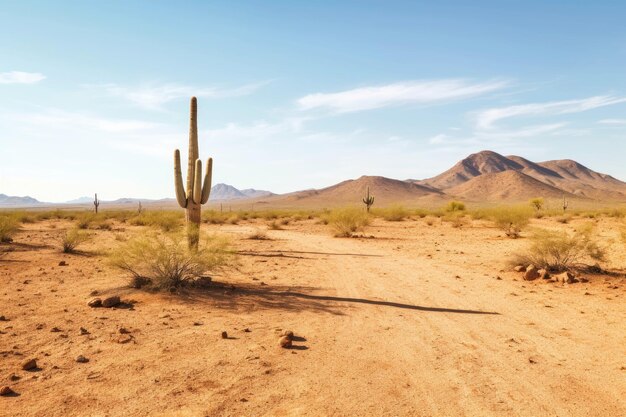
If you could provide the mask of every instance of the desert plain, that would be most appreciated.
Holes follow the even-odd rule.
[[[294,416],[448,415],[463,416],[626,416],[626,312],[624,274],[626,247],[620,241],[621,218],[572,216],[565,224],[553,216],[532,219],[529,228],[573,231],[593,221],[598,238],[608,253],[600,271],[577,272],[578,282],[569,284],[542,279],[527,281],[508,264],[510,257],[528,246],[530,231],[513,240],[487,220],[469,218],[461,225],[441,217],[409,215],[401,221],[388,221],[376,215],[364,230],[351,238],[337,238],[317,216],[292,216],[286,212],[273,221],[261,218],[245,218],[220,224],[202,223],[202,230],[229,237],[234,262],[212,273],[210,284],[171,292],[129,288],[129,277],[109,264],[106,253],[127,239],[146,233],[151,228],[111,219],[106,229],[90,230],[91,237],[76,254],[64,254],[59,247],[60,237],[76,223],[59,217],[24,223],[11,242],[0,245],[0,385],[10,386],[14,394],[0,399],[0,416]],[[90,299],[120,296],[121,304],[111,308],[90,308]],[[279,338],[286,329],[294,332],[292,348],[281,348]],[[23,363],[36,358],[36,369],[22,370]]]

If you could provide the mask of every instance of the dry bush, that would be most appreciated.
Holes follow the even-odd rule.
[[[543,208],[544,204],[544,199],[542,198],[534,198],[530,200],[529,203],[533,209],[534,208],[537,212],[539,211]]]
[[[77,228],[67,230],[61,237],[62,251],[65,253],[75,253],[78,246],[83,243],[89,240],[92,237],[86,232]]]
[[[387,208],[379,209],[375,210],[374,214],[381,217],[387,221],[402,221],[410,215],[410,212],[401,205],[394,205]]]
[[[507,237],[518,238],[521,232],[529,223],[533,213],[531,208],[521,207],[505,207],[491,210],[489,217],[493,220],[495,224],[499,229],[503,230]]]
[[[562,224],[568,224],[570,221],[572,217],[571,215],[564,215],[556,218],[556,221]]]
[[[544,268],[550,271],[557,272],[568,270],[580,266],[583,261],[591,259],[595,261],[603,261],[605,257],[605,249],[600,246],[595,238],[593,225],[589,224],[570,235],[565,231],[553,231],[541,229],[535,232],[531,238],[531,243],[530,247],[526,253],[515,255],[511,264],[520,265],[534,265],[540,268]]]
[[[264,230],[260,229],[255,229],[255,231],[248,236],[248,239],[253,240],[271,240],[267,234],[268,233]]]
[[[229,213],[225,213],[214,210],[203,210],[202,213],[202,222],[210,224],[224,224],[228,217]]]
[[[283,230],[283,227],[275,220],[274,220],[268,224],[268,228],[272,230]]]
[[[12,242],[12,238],[16,232],[20,230],[20,224],[19,220],[15,216],[8,214],[0,214],[0,242]]]
[[[446,211],[450,212],[463,211],[466,209],[465,205],[463,202],[455,201],[451,201],[447,204],[446,209]]]
[[[369,225],[369,217],[362,209],[354,208],[335,209],[329,213],[326,218],[334,233],[334,237],[351,237],[355,232],[363,230],[365,226]]]
[[[442,221],[445,222],[450,223],[452,227],[456,228],[460,228],[470,223],[463,212],[455,211],[457,212],[451,212],[447,214],[442,217]]]
[[[183,214],[181,211],[168,211],[162,210],[160,211],[146,211],[131,218],[129,221],[131,225],[140,226],[148,226],[158,228],[165,232],[173,231],[178,229],[182,226]]]
[[[132,239],[115,249],[109,256],[109,261],[111,265],[130,274],[132,286],[138,286],[142,283],[148,284],[155,289],[167,289],[176,288],[192,283],[198,279],[228,264],[232,254],[229,248],[228,240],[222,237],[214,236],[203,236],[199,241],[197,249],[190,249],[186,237],[183,233],[159,235],[154,233]]]

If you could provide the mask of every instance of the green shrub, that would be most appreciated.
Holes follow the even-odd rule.
[[[20,228],[20,223],[17,218],[11,215],[7,214],[0,214],[0,242],[11,242],[12,238],[15,234]]]
[[[335,237],[351,237],[355,232],[363,230],[365,226],[369,225],[369,217],[363,210],[355,208],[344,208],[342,209],[337,209],[330,212],[327,216],[327,220],[333,231]]]
[[[190,249],[185,235],[181,233],[160,235],[152,233],[144,236],[132,239],[120,246],[109,255],[109,261],[111,265],[130,274],[132,286],[137,286],[138,282],[149,283],[153,288],[162,289],[177,288],[186,284],[192,283],[206,274],[213,272],[227,264],[232,256],[228,242],[225,238],[216,236],[203,236],[200,240],[197,249]]]
[[[461,211],[465,211],[466,208],[464,203],[463,202],[455,201],[451,201],[447,204],[446,208],[446,211],[451,212]]]
[[[75,253],[78,246],[83,243],[89,240],[91,236],[86,232],[77,228],[73,228],[65,232],[61,239],[62,247],[62,251],[65,253]]]
[[[580,265],[584,260],[589,259],[596,261],[602,261],[605,257],[605,252],[604,248],[600,247],[594,236],[594,232],[593,225],[589,224],[571,235],[564,231],[551,231],[542,229],[535,232],[531,238],[531,245],[526,253],[515,255],[512,263],[518,265],[531,265],[557,272],[567,270]]]

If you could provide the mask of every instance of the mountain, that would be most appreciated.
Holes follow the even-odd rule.
[[[66,201],[65,204],[84,204],[91,203],[94,201],[94,197],[83,196],[72,200]]]
[[[363,176],[357,179],[344,181],[329,187],[317,190],[308,190],[277,196],[264,201],[293,206],[311,206],[324,207],[359,204],[366,193],[369,186],[372,194],[380,205],[388,205],[392,203],[414,203],[427,200],[442,200],[446,197],[442,192],[420,184],[378,176]]]
[[[603,200],[626,200],[626,183],[607,175],[596,172],[575,161],[569,160],[556,160],[536,163],[518,156],[504,156],[492,151],[482,151],[468,156],[441,174],[428,179],[412,182],[437,188],[448,194],[469,199],[491,201],[505,198],[522,199],[539,196],[554,197],[558,194],[575,196],[581,198]],[[518,175],[498,175],[506,172],[516,172]]]
[[[9,196],[4,194],[0,194],[0,207],[23,207],[44,204],[39,201],[29,196],[20,197],[16,196]]]
[[[230,185],[221,183],[215,185],[211,188],[210,199],[211,201],[220,200],[230,200],[243,199],[260,198],[275,195],[271,192],[262,190],[249,189],[240,190]]]

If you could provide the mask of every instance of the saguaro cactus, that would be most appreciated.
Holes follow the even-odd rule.
[[[100,201],[98,199],[97,193],[95,193],[95,198],[93,203],[95,208],[95,212],[96,214],[98,213],[98,209],[100,204]]]
[[[562,205],[564,213],[567,210],[568,206],[569,205],[567,200],[566,199],[564,195],[563,197],[563,201]]]
[[[369,185],[367,188],[367,193],[366,197],[362,200],[366,207],[367,212],[369,213],[370,209],[370,208],[374,203],[374,196],[370,196],[370,194]]]
[[[196,97],[192,97],[190,105],[190,120],[187,183],[186,191],[183,184],[180,156],[180,152],[177,148],[174,153],[174,165],[176,200],[181,207],[186,209],[186,219],[188,227],[188,237],[190,246],[197,246],[198,231],[201,219],[201,205],[206,203],[209,198],[211,188],[212,168],[212,158],[208,158],[204,180],[202,178],[202,162],[198,157],[197,101]]]

